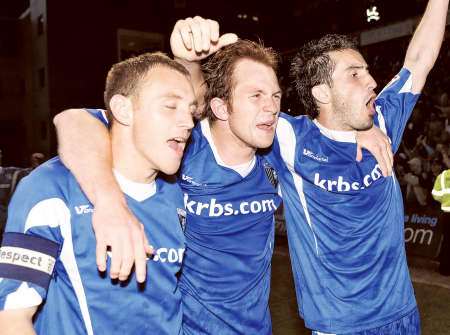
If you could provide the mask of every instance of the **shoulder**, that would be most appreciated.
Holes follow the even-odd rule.
[[[58,157],[56,157],[44,163],[31,172],[28,176],[24,177],[19,184],[14,194],[12,201],[30,205],[32,203],[37,203],[43,200],[53,198],[66,199],[70,188],[70,181],[73,177],[69,170],[64,166]]]
[[[207,137],[210,134],[209,129],[208,120],[205,119],[197,123],[192,132],[189,140],[188,145],[185,150],[181,167],[181,171],[198,163],[203,165],[203,163],[199,161],[211,161],[204,157],[200,159],[197,157],[204,155],[208,155],[212,152],[209,150],[210,146]]]
[[[413,74],[405,67],[400,70],[398,74],[396,74],[377,96],[377,101],[390,94],[403,94],[408,93],[412,94],[413,84]]]

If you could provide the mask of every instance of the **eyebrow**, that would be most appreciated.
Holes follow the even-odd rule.
[[[165,98],[181,100],[183,99],[183,97],[175,93],[170,93],[163,95],[163,98]],[[198,101],[195,99],[189,103],[189,105],[193,105],[198,106]]]
[[[367,65],[351,65],[346,68],[347,71],[352,70],[359,69],[363,69],[368,71],[369,70],[369,66]]]
[[[271,95],[282,94],[282,90],[281,89],[273,93],[271,93]],[[258,90],[254,90],[259,93],[264,93],[262,94],[266,93],[262,90],[260,89],[256,89]]]

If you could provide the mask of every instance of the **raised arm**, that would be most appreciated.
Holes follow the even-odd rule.
[[[37,310],[37,306],[33,307],[7,310],[0,311],[0,333],[3,335],[15,335],[19,334],[24,335],[35,335],[36,333],[34,330],[32,320],[33,316]]]
[[[171,50],[175,60],[185,66],[190,73],[197,100],[199,103],[199,110],[202,110],[203,102],[205,91],[203,76],[200,65],[200,61],[227,45],[236,42],[238,38],[236,34],[230,33],[220,36],[219,31],[219,25],[217,21],[207,19],[197,16],[193,18],[188,18],[177,21],[172,32],[170,39]]]
[[[413,82],[412,93],[420,93],[424,85],[429,72],[432,68],[438,56],[442,43],[445,30],[449,0],[429,0],[424,14],[409,44],[405,58],[404,66],[412,72],[413,76]]]
[[[97,267],[102,272],[106,270],[106,252],[109,245],[117,257],[111,258],[110,277],[114,279],[126,280],[131,271],[134,262],[135,264],[136,277],[139,282],[145,281],[146,273],[146,253],[151,251],[144,233],[143,227],[129,210],[124,197],[112,173],[112,159],[110,138],[107,128],[97,119],[82,109],[70,109],[59,114],[53,119],[56,127],[59,145],[58,150],[63,163],[71,170],[85,193],[94,206],[95,210],[93,214],[93,226],[97,241]]]

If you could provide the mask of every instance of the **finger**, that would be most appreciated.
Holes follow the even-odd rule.
[[[362,147],[359,145],[357,145],[356,156],[356,161],[360,162],[362,159]]]
[[[381,149],[378,147],[374,155],[382,172],[382,174],[385,178],[388,174],[388,170],[387,163],[383,154],[383,150],[379,150]]]
[[[219,25],[217,21],[211,20],[207,20],[207,21],[209,25],[210,32],[210,36],[211,42],[216,43],[218,42],[219,38]]]
[[[195,16],[197,17],[194,17],[194,20],[198,25],[200,29],[202,37],[201,43],[202,45],[202,50],[203,52],[207,52],[210,50],[211,46],[210,26],[207,20],[204,19],[199,16]]]
[[[175,28],[180,35],[183,43],[186,48],[186,49],[191,50],[192,48],[192,38],[191,33],[190,35],[191,30],[190,26],[187,24],[186,20],[179,20],[176,25]]]
[[[98,239],[97,241],[96,248],[96,259],[97,267],[100,272],[102,272],[106,271],[107,250],[107,245]]]
[[[388,142],[386,150],[387,154],[387,159],[389,166],[389,175],[392,175],[393,168],[394,162],[394,155],[392,149],[392,147],[389,142]]]
[[[132,245],[124,245],[121,258],[121,264],[118,277],[120,281],[124,281],[127,280],[128,276],[129,276],[134,263],[134,253]]]
[[[143,239],[140,235],[138,238],[139,238],[140,242],[135,241],[134,247],[135,269],[136,275],[136,279],[139,283],[143,283],[146,279],[147,263],[147,256],[143,241]]]
[[[154,250],[153,246],[149,243],[148,239],[145,233],[143,225],[141,225],[141,228],[143,231],[144,246],[146,254],[148,255],[152,255],[154,254]]]
[[[117,243],[114,243],[111,247],[112,254],[111,258],[110,275],[111,279],[117,279],[119,275],[121,266],[122,258],[121,260],[122,252],[122,247],[120,241],[117,241]]]
[[[227,45],[233,44],[233,43],[237,42],[238,38],[238,37],[236,34],[232,33],[228,33],[223,35],[219,38],[219,40],[217,46],[219,49]]]
[[[192,36],[195,51],[199,54],[202,50],[202,35],[200,27],[193,19],[190,18],[186,20],[189,25]]]

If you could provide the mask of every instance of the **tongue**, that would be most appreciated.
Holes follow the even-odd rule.
[[[178,152],[182,151],[182,147],[181,146],[177,141],[173,140],[169,140],[168,143],[169,147],[175,151]]]

